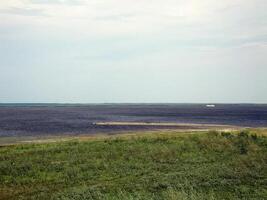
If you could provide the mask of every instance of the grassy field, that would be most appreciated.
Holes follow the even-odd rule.
[[[259,131],[260,135],[245,131],[237,133],[220,133],[212,131],[204,133],[185,134],[179,133],[163,133],[110,137],[86,140],[86,139],[37,144],[24,144],[0,147],[0,199],[106,199],[153,199],[157,200],[164,199],[172,200],[181,199],[267,199],[267,138]]]

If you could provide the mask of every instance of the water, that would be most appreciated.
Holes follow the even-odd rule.
[[[101,132],[105,132],[109,133],[119,131],[148,128],[150,127],[126,126],[97,126],[93,124],[96,122],[120,121],[139,122],[168,122],[189,123],[210,124],[233,125],[247,127],[267,127],[267,105],[251,104],[216,104],[215,107],[207,107],[203,104],[0,104],[0,136],[15,136],[57,134],[89,134]]]

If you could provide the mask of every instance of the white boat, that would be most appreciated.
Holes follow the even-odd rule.
[[[209,107],[212,108],[216,106],[213,104],[207,104],[206,107]]]

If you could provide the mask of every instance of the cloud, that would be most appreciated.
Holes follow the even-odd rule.
[[[135,17],[137,15],[135,14],[112,14],[114,15],[98,16],[94,18],[95,20],[104,21],[126,21]]]
[[[22,35],[28,35],[30,39],[34,33],[36,37],[53,37],[62,39],[77,40],[86,40],[94,38],[100,40],[107,38],[115,39],[137,37],[144,40],[144,44],[151,38],[155,38],[155,41],[161,41],[182,47],[186,46],[191,47],[192,45],[201,47],[212,46],[221,48],[252,43],[266,42],[267,29],[266,14],[267,5],[264,0],[239,0],[216,2],[212,0],[204,0],[200,2],[197,0],[166,0],[163,2],[159,0],[152,1],[148,0],[137,1],[129,0],[92,0],[88,1],[82,0],[14,0],[6,2],[0,2],[1,12],[10,15],[0,22],[0,28],[11,26],[23,26],[27,25],[28,29],[21,29],[21,31],[30,31]],[[19,18],[11,15],[42,16],[46,15],[51,17],[35,18]],[[69,5],[81,5],[79,6],[67,6]]]
[[[92,98],[104,101],[98,96],[106,93],[98,93],[111,87],[109,96],[116,98],[128,96],[132,94],[151,98],[149,91],[153,90],[162,92],[169,91],[163,95],[168,101],[173,97],[180,101],[189,101],[178,98],[191,96],[194,101],[196,97],[204,99],[209,96],[211,90],[218,92],[216,96],[220,101],[226,97],[225,92],[232,91],[231,95],[235,96],[239,91],[239,97],[242,101],[246,100],[248,88],[259,96],[257,100],[267,100],[266,90],[267,58],[267,17],[266,13],[267,7],[266,0],[225,0],[221,1],[205,0],[100,0],[0,0],[0,11],[1,15],[0,26],[0,70],[0,81],[6,80],[6,86],[0,89],[10,91],[10,83],[13,83],[14,97],[21,92],[21,84],[27,83],[23,88],[37,88],[42,87],[46,92],[54,88],[55,93],[46,93],[50,97],[59,98],[58,91],[63,91],[67,94],[71,93],[66,85],[67,82],[77,96],[89,95],[85,101]],[[36,92],[32,91],[24,96],[34,96]],[[139,92],[140,88],[147,88],[147,91]],[[92,90],[97,92],[92,96]],[[50,17],[38,17],[46,15]],[[4,92],[2,96],[9,94]],[[177,93],[172,91],[182,91]]]
[[[51,5],[55,4],[54,5],[58,4],[65,5],[82,5],[83,3],[83,1],[79,0],[31,0],[31,3],[36,4],[53,4]]]
[[[13,8],[9,8],[0,10],[0,14],[18,15],[25,16],[46,16],[46,14],[45,14],[43,9],[39,9],[25,8],[21,8],[11,7]]]

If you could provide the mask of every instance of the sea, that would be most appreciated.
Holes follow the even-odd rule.
[[[161,123],[159,122],[206,124],[230,125],[244,127],[267,127],[267,104],[214,104],[210,105],[202,104],[0,104],[0,137],[13,136],[23,136],[54,135],[110,133],[140,129],[148,129],[152,127],[128,126],[100,126],[95,124],[99,122],[143,122],[147,123],[154,122]]]

